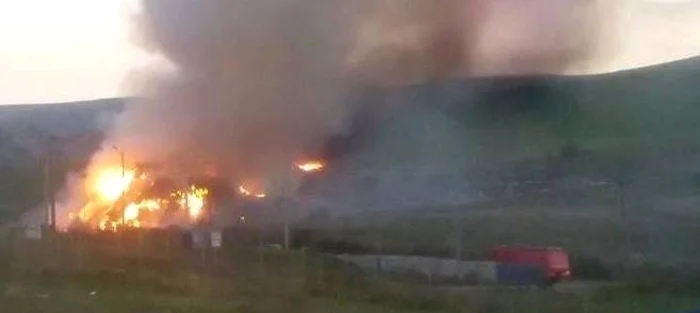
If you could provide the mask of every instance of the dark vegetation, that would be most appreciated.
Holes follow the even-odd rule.
[[[97,149],[104,135],[104,131],[122,108],[125,99],[109,99],[83,102],[45,105],[10,105],[0,106],[0,221],[7,221],[13,219],[43,201],[44,189],[44,173],[46,155],[51,151],[53,169],[52,184],[57,190],[62,184],[68,172],[80,173],[81,169],[86,165],[92,152]]]

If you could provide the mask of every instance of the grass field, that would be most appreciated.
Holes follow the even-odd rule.
[[[70,287],[64,288],[15,284],[5,285],[5,293],[0,299],[0,305],[8,312],[73,312],[78,313],[91,312],[271,312],[462,312],[506,313],[515,312],[618,312],[622,313],[683,312],[696,308],[700,301],[693,297],[669,295],[655,295],[651,296],[631,295],[608,296],[600,295],[589,298],[543,292],[526,292],[490,291],[486,294],[467,296],[461,295],[445,296],[443,303],[433,303],[417,304],[408,295],[398,296],[383,300],[373,299],[361,300],[338,297],[322,297],[310,296],[301,292],[278,294],[273,293],[261,295],[229,294],[213,296],[189,295],[191,296],[161,294],[152,292],[102,291],[96,292],[85,289]]]
[[[666,285],[636,284],[602,288],[588,292],[529,289],[487,288],[444,291],[436,287],[362,272],[330,257],[309,252],[286,253],[281,251],[226,246],[214,256],[212,250],[204,254],[182,248],[178,240],[160,233],[142,235],[140,243],[133,233],[120,236],[93,236],[77,235],[33,241],[17,237],[3,237],[0,279],[0,306],[3,312],[116,312],[341,312],[463,312],[467,313],[554,312],[679,312],[700,306],[700,294]]]

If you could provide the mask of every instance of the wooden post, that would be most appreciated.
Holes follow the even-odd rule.
[[[264,246],[263,242],[262,237],[259,237],[258,257],[258,262],[261,266],[262,265],[264,261],[263,256],[263,250]]]
[[[201,264],[202,269],[204,269],[206,265],[206,246],[202,246],[201,248],[200,246],[200,258]]]
[[[143,271],[143,238],[143,229],[138,227],[137,232],[138,239],[137,237],[138,251],[138,256],[137,254],[138,261],[138,265],[139,271]]]
[[[169,229],[167,232],[166,230],[165,237],[166,242],[165,244],[166,254],[170,259],[171,255],[171,239],[172,233]]]
[[[285,214],[284,229],[284,247],[285,251],[290,251],[290,233],[289,222],[289,218],[287,214]]]
[[[455,228],[454,232],[455,240],[455,249],[454,247],[455,255],[455,262],[456,276],[461,280],[463,274],[461,269],[462,255],[462,244],[463,237],[462,220],[461,216],[455,220]]]
[[[121,195],[120,195],[122,206],[122,215],[121,213],[122,226],[125,226],[126,220],[125,214],[126,204],[125,194],[126,192],[126,188],[122,188]],[[121,183],[123,184],[126,178],[125,159],[125,155],[123,151],[119,150],[120,155],[121,169],[121,177],[122,181]]]
[[[628,221],[628,216],[626,198],[626,186],[624,182],[620,181],[618,184],[619,190],[619,196],[620,216],[622,223],[623,230],[624,236],[624,241],[626,252],[626,257],[627,261],[630,261],[634,252],[632,244],[632,238],[629,220]]]
[[[44,195],[46,207],[46,222],[52,229],[54,224],[54,217],[53,219],[54,211],[52,192],[51,165],[51,153],[48,149],[44,158],[44,174],[43,172],[44,180]]]
[[[380,237],[381,238],[378,234],[375,240],[375,244],[377,256],[376,261],[376,275],[378,279],[381,275],[383,270],[382,266],[383,250]]]

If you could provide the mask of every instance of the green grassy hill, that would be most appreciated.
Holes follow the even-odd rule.
[[[457,96],[446,105],[449,115],[461,121],[467,129],[466,135],[483,144],[496,154],[505,147],[512,154],[522,147],[536,145],[545,151],[555,149],[572,140],[584,149],[631,148],[644,148],[648,145],[656,146],[670,144],[694,144],[693,138],[700,128],[696,122],[700,114],[700,90],[694,86],[700,77],[700,59],[692,59],[653,67],[598,76],[558,77],[527,77],[500,79],[486,79],[461,82],[456,88],[475,92],[476,96]]]
[[[358,153],[379,172],[382,168],[401,167],[417,172],[423,162],[452,169],[452,175],[461,175],[485,196],[484,200],[468,205],[413,206],[412,211],[377,212],[367,208],[337,226],[343,228],[334,237],[359,242],[371,247],[380,239],[388,249],[405,252],[421,248],[440,254],[451,253],[452,223],[457,215],[465,218],[464,250],[477,252],[495,244],[560,245],[579,253],[617,260],[626,257],[625,228],[630,230],[634,250],[658,261],[681,262],[698,258],[700,251],[691,244],[700,229],[699,199],[700,184],[700,88],[694,87],[700,78],[700,59],[696,58],[658,66],[598,76],[490,78],[459,80],[443,84],[404,88],[375,98],[396,104],[399,109],[381,125],[367,148]],[[628,224],[624,225],[620,198],[623,193]],[[442,188],[463,188],[450,184]],[[387,217],[378,222],[378,213]]]
[[[421,159],[460,163],[455,168],[466,169],[471,180],[492,185],[502,185],[509,182],[541,179],[546,168],[548,156],[560,161],[572,149],[577,158],[556,171],[597,179],[612,179],[627,171],[638,173],[647,179],[652,176],[666,182],[682,180],[692,181],[700,155],[700,147],[694,138],[699,128],[695,122],[700,115],[700,88],[694,87],[700,76],[700,59],[691,59],[664,65],[604,75],[567,77],[553,76],[465,79],[438,84],[390,90],[375,90],[370,96],[359,96],[360,101],[374,103],[372,99],[396,99],[399,104],[406,103],[394,116],[377,127],[371,141],[359,149],[373,150],[368,161],[379,164],[409,163]],[[123,98],[64,104],[0,106],[0,212],[17,212],[37,202],[41,191],[41,160],[46,138],[54,136],[60,142],[78,142],[70,145],[65,144],[61,153],[66,155],[59,167],[75,169],[80,167],[99,143],[103,132],[123,106]],[[635,169],[624,169],[631,164]]]

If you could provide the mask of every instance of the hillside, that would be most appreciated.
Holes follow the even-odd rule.
[[[615,147],[661,139],[692,137],[698,129],[695,122],[700,115],[700,90],[694,86],[700,77],[700,59],[692,59],[654,67],[597,76],[557,77],[528,77],[500,79],[487,79],[460,82],[457,88],[464,91],[464,96],[457,96],[446,105],[448,114],[463,123],[477,139],[487,132],[498,140],[489,140],[506,146],[512,154],[514,147],[537,144],[554,148],[566,142],[573,141],[585,148]]]
[[[92,151],[97,148],[103,137],[103,132],[122,109],[124,104],[124,99],[107,99],[70,103],[31,105],[8,105],[0,106],[0,218],[13,216],[42,201],[43,171],[43,160],[49,139],[55,140],[55,165],[58,173],[55,178],[57,185],[61,183],[66,171],[78,169],[84,165]]]
[[[700,218],[696,208],[700,205],[700,123],[700,90],[695,86],[700,76],[700,57],[648,68],[597,76],[488,78],[457,80],[444,84],[404,88],[370,96],[370,104],[389,102],[396,109],[375,124],[372,131],[350,141],[362,141],[348,156],[339,158],[324,177],[309,188],[329,196],[318,201],[329,213],[359,208],[337,225],[333,232],[345,229],[345,234],[336,236],[371,246],[381,237],[385,248],[403,252],[419,248],[450,254],[454,218],[464,218],[464,251],[478,251],[494,244],[559,245],[580,253],[617,261],[628,254],[628,249],[663,262],[683,262],[696,259],[700,253],[688,239],[696,236]],[[330,205],[328,199],[341,198],[343,206]],[[625,236],[630,236],[631,247],[627,247]]]
[[[326,176],[326,188],[374,194],[388,205],[420,200],[426,204],[436,199],[453,198],[452,203],[463,203],[479,193],[497,196],[509,185],[542,180],[551,161],[560,161],[566,151],[573,149],[579,161],[564,167],[555,165],[554,177],[582,175],[591,180],[611,180],[620,170],[619,163],[636,164],[650,176],[689,180],[696,170],[700,174],[700,149],[695,139],[699,126],[695,122],[700,115],[700,89],[694,86],[700,76],[700,59],[690,59],[653,67],[604,75],[564,77],[556,76],[464,79],[438,84],[407,87],[389,90],[367,89],[353,93],[349,101],[357,102],[361,109],[353,132],[329,140],[326,156],[332,157],[332,170]],[[74,103],[0,106],[0,169],[4,183],[0,189],[1,205],[14,211],[35,203],[40,197],[40,160],[48,137],[56,137],[67,169],[79,169],[101,140],[102,134],[123,107],[123,98]],[[377,107],[390,107],[377,113]],[[411,194],[415,199],[405,198],[405,194]]]
[[[412,175],[421,181],[421,171],[437,172],[433,180],[452,181],[438,178],[440,172],[450,176],[462,172],[465,179],[480,182],[504,183],[515,178],[524,181],[541,179],[548,161],[556,166],[567,153],[578,156],[577,162],[564,171],[610,180],[620,171],[628,171],[617,165],[652,165],[670,173],[690,166],[700,160],[700,147],[696,139],[700,126],[695,122],[700,115],[700,90],[694,86],[700,74],[700,59],[689,60],[631,71],[595,76],[485,78],[456,80],[441,84],[368,92],[358,101],[369,107],[379,107],[387,102],[393,111],[383,112],[372,122],[359,123],[354,135],[333,141],[335,151],[344,151],[345,155],[338,158],[339,174],[367,172],[360,180],[372,175],[392,186],[397,186],[396,182],[409,183],[406,175]],[[436,184],[427,185],[418,183],[416,189],[429,190]],[[343,141],[351,150],[338,148]]]

